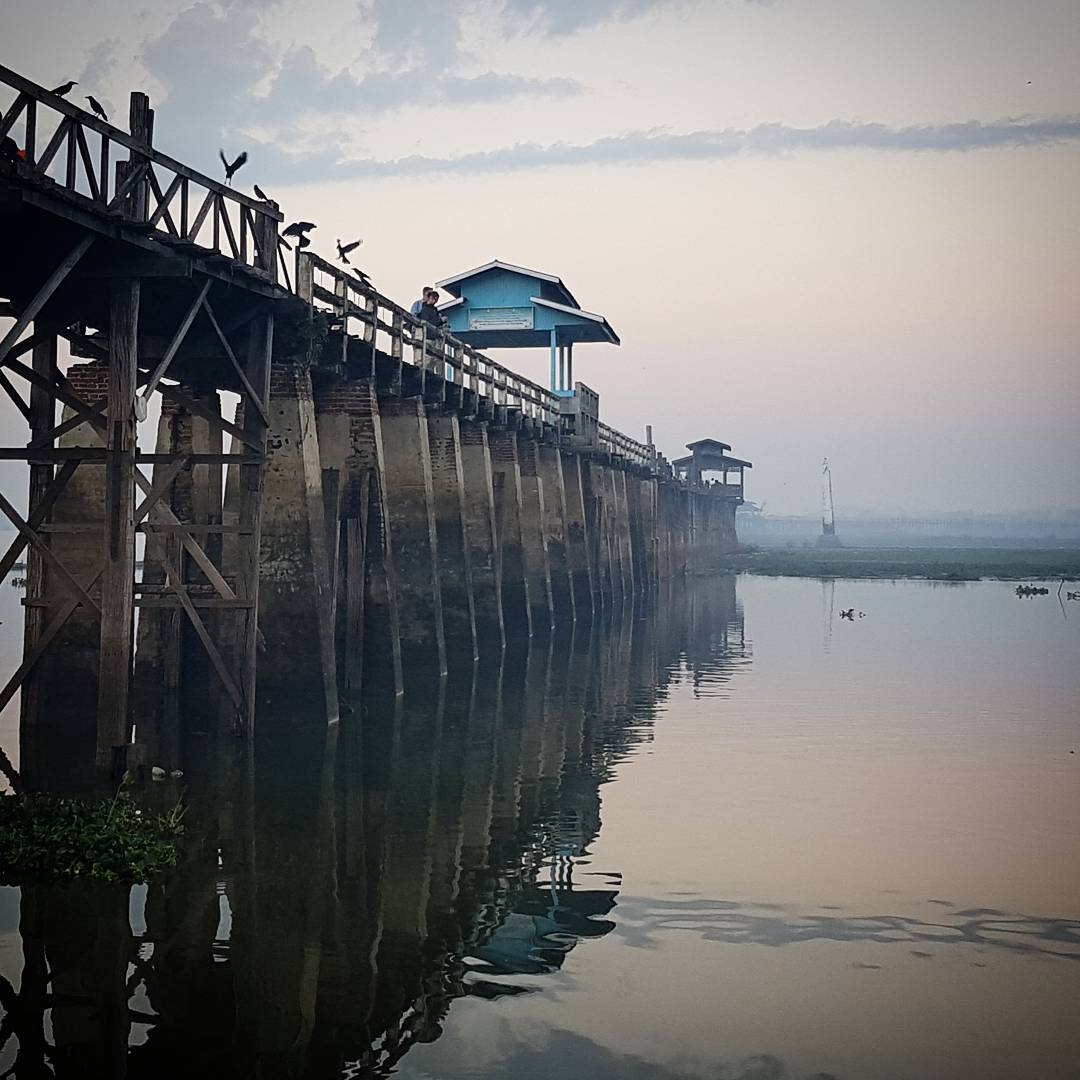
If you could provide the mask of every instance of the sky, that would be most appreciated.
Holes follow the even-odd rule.
[[[407,304],[424,285],[496,258],[561,276],[585,308],[606,315],[623,344],[582,346],[575,353],[575,376],[599,391],[602,420],[640,439],[649,423],[659,448],[672,457],[698,437],[721,438],[749,461],[748,495],[776,513],[817,513],[822,457],[831,461],[838,514],[1080,510],[1080,5],[1074,0],[723,0],[414,0],[198,0],[0,0],[0,63],[48,87],[72,77],[121,118],[131,89],[147,91],[156,109],[155,145],[194,167],[219,177],[218,147],[251,155],[235,182],[247,191],[254,181],[281,203],[286,218],[315,220],[314,249],[331,256],[335,238],[364,238],[358,261],[382,292]],[[496,357],[545,382],[547,352],[522,350]],[[4,414],[0,425],[20,442],[18,416]]]

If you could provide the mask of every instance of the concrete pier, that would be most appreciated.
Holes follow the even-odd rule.
[[[458,416],[452,414],[434,413],[427,418],[437,542],[437,563],[444,633],[447,650],[472,660],[478,655],[470,547],[466,535],[466,499]]]
[[[418,398],[380,403],[381,430],[385,457],[386,495],[390,540],[396,574],[398,625],[403,668],[407,676],[411,666],[445,673],[446,659],[434,494],[426,415],[422,402]]]
[[[532,633],[532,618],[523,542],[522,480],[518,460],[517,438],[513,431],[492,427],[488,433],[501,572],[501,593],[503,622],[508,640],[528,638]]]
[[[532,439],[520,439],[518,446],[518,457],[521,480],[522,506],[522,546],[533,635],[549,633],[554,624],[554,609],[549,568],[546,533],[545,488],[539,469],[537,444]]]

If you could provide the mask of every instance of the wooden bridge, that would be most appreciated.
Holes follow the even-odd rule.
[[[678,479],[656,450],[599,421],[599,396],[579,382],[572,397],[555,395],[405,311],[361,279],[308,252],[285,250],[278,207],[211,180],[154,148],[154,114],[145,95],[133,93],[126,132],[0,66],[0,217],[6,248],[0,268],[0,313],[15,321],[0,341],[0,385],[29,425],[27,444],[0,448],[0,458],[28,462],[29,498],[26,516],[0,495],[17,535],[0,564],[5,574],[27,553],[24,660],[0,692],[1,709],[21,690],[22,770],[32,776],[35,750],[52,727],[65,731],[77,776],[80,747],[91,746],[102,775],[140,761],[139,746],[169,765],[179,718],[223,709],[239,734],[253,731],[256,700],[304,702],[305,712],[337,721],[340,697],[371,683],[399,691],[407,677],[445,673],[448,656],[468,658],[631,603],[662,579],[710,566],[735,543],[734,512],[743,490]],[[155,446],[140,448],[137,428],[153,399],[161,405]],[[75,361],[62,370],[57,357],[62,340]]]

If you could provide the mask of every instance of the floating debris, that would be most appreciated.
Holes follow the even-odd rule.
[[[1015,593],[1019,597],[1028,597],[1038,595],[1048,595],[1050,590],[1045,587],[1026,585],[1020,585],[1016,587]]]

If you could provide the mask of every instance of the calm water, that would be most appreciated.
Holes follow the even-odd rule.
[[[1076,1080],[1080,1071],[1080,604],[1064,615],[1054,596],[1018,600],[1009,584],[944,585],[744,578],[699,583],[607,628],[507,658],[502,668],[411,691],[397,706],[373,700],[344,722],[335,748],[305,730],[303,713],[264,718],[254,763],[207,750],[208,736],[192,735],[186,774],[190,841],[185,865],[167,882],[132,890],[0,889],[0,972],[6,977],[0,1075],[19,1058],[18,1077],[57,1075],[474,1078],[480,1080],[563,1077],[893,1080]],[[167,804],[180,790],[164,783],[149,794]]]

